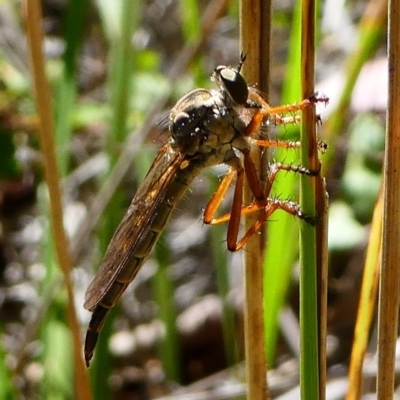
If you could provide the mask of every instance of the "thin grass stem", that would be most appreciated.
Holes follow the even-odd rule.
[[[400,249],[398,241],[400,234],[400,101],[400,23],[400,5],[398,1],[390,1],[388,15],[388,56],[389,66],[388,70],[389,78],[388,105],[386,123],[386,140],[384,170],[384,205],[382,251],[382,259],[380,275],[378,323],[378,364],[377,387],[377,399],[393,399],[395,379],[395,354],[398,331],[398,313],[400,298]]]
[[[63,223],[63,214],[57,162],[54,140],[54,125],[52,117],[51,94],[45,71],[42,51],[43,35],[41,27],[41,10],[39,2],[29,0],[24,3],[24,8],[27,24],[27,30],[35,95],[39,119],[39,133],[45,168],[45,174],[49,192],[51,221],[57,258],[62,272],[67,293],[67,316],[73,343],[75,372],[76,396],[80,399],[91,399],[91,394],[81,352],[82,348],[80,336],[80,330],[74,306],[73,288],[70,275],[72,268],[72,260],[68,250],[69,246]]]
[[[374,315],[379,278],[379,272],[381,253],[382,227],[383,211],[383,186],[382,186],[379,197],[374,210],[364,269],[362,286],[354,337],[349,370],[349,389],[345,400],[360,400],[362,392],[362,370],[364,358],[366,353],[372,324]]]
[[[245,315],[245,343],[246,369],[248,389],[248,398],[256,400],[263,400],[269,398],[269,392],[266,380],[267,367],[265,357],[264,324],[263,313],[263,275],[262,262],[265,243],[265,234],[264,228],[260,235],[255,235],[248,241],[244,254]],[[265,93],[268,99],[269,85],[270,33],[271,18],[271,1],[242,1],[240,12],[241,44],[241,51],[248,56],[243,67],[243,74],[248,82],[258,82],[261,90]],[[262,162],[261,152],[256,150],[252,154],[252,158],[259,171],[263,171],[263,163],[266,168],[266,161]],[[244,196],[244,201],[250,204],[252,196],[250,188],[245,187]],[[246,230],[254,223],[256,215],[246,216],[245,225]]]

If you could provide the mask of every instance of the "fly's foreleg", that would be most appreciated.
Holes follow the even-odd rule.
[[[296,114],[296,113],[316,104],[321,103],[328,104],[328,98],[324,96],[320,96],[316,94],[296,104],[290,104],[271,107],[265,102],[261,100],[256,101],[256,104],[261,108],[256,108],[254,113],[244,133],[244,136],[251,137],[260,132],[262,125],[271,122],[277,125],[293,124],[298,123],[301,119],[300,115]],[[296,148],[299,147],[299,143],[282,140],[264,140],[256,141],[260,146],[269,147]]]
[[[309,107],[318,103],[323,103],[325,106],[329,100],[326,96],[319,96],[317,93],[307,99],[305,99],[298,103],[294,104],[278,105],[280,106],[268,107],[264,108],[263,111],[264,117],[276,115],[280,117],[283,114],[291,113],[292,114],[305,109]]]

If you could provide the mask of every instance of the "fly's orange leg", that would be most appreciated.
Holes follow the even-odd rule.
[[[247,179],[247,182],[253,195],[256,200],[261,200],[265,198],[264,191],[260,183],[255,165],[250,155],[250,152],[243,153],[244,157],[244,168]]]
[[[239,226],[242,213],[244,174],[246,174],[247,182],[253,195],[257,202],[265,200],[264,193],[258,177],[256,169],[249,152],[244,152],[244,171],[242,167],[238,172],[233,201],[227,231],[227,248],[231,251],[237,251],[237,241],[239,230]]]
[[[271,107],[257,92],[250,90],[249,95],[250,101],[259,106],[254,113],[245,131],[244,136],[248,137],[259,131],[263,123],[269,120],[277,125],[292,124],[298,123],[300,121],[301,117],[295,114],[296,113],[303,110],[308,107],[317,103],[322,103],[327,104],[328,98],[324,96],[318,96],[317,94],[296,104],[290,104]],[[293,114],[289,116],[282,116],[285,114]]]
[[[230,249],[236,245],[237,238],[239,230],[243,197],[244,173],[244,169],[241,167],[237,172],[237,176],[234,193],[229,222],[228,221],[227,238],[227,247],[229,251]]]
[[[252,182],[251,186],[255,198],[260,200],[264,198],[264,194],[261,186],[257,178],[256,170],[248,152],[244,154],[244,169],[239,158],[235,158],[232,162],[231,166],[232,168],[224,177],[219,186],[204,210],[203,217],[203,222],[207,224],[215,224],[229,220],[229,223],[227,232],[227,242],[228,249],[233,248],[236,244],[240,222],[243,197],[244,172],[249,176],[248,180]],[[217,209],[222,201],[231,182],[236,173],[236,180],[233,200],[231,210],[227,219],[223,221],[219,221],[219,218],[215,219],[213,218]]]
[[[216,211],[225,196],[231,182],[237,172],[235,169],[230,169],[221,181],[217,189],[214,193],[204,210],[203,215],[203,222],[206,224],[211,224]]]
[[[227,233],[227,246],[229,250],[235,249],[237,239],[242,211],[244,176],[245,173],[251,190],[256,200],[259,201],[264,201],[264,193],[257,176],[256,169],[248,151],[244,155],[244,169],[239,158],[235,159],[234,164],[231,169],[221,182],[217,190],[206,207],[203,216],[203,222],[207,224],[217,224],[222,222],[229,221]],[[217,209],[221,202],[235,174],[237,174],[231,212],[225,216],[220,218],[213,218]]]
[[[244,133],[244,136],[247,137],[252,135],[259,131],[263,122],[264,117],[263,113],[260,109],[256,109],[256,110],[254,114],[251,119],[250,123],[248,124]]]
[[[256,169],[250,157],[249,153],[244,153],[244,169],[239,159],[235,159],[235,163],[225,176],[223,178],[218,187],[206,207],[203,213],[203,223],[213,225],[228,221],[230,219],[232,212],[223,217],[218,218],[214,218],[216,211],[221,203],[234,176],[237,175],[237,180],[236,180],[234,197],[233,202],[240,204],[239,210],[242,208],[242,193],[235,193],[240,190],[236,188],[239,185],[242,190],[243,186],[243,172],[245,171],[248,182],[255,199],[262,200],[266,197],[258,179]]]
[[[285,200],[281,200],[277,199],[267,198],[265,201],[258,204],[254,204],[248,207],[243,209],[242,215],[252,212],[263,210],[257,219],[257,220],[248,230],[241,239],[237,242],[233,248],[229,248],[229,250],[234,251],[240,250],[255,233],[259,232],[264,222],[278,209],[280,209],[294,216],[306,221],[308,223],[314,224],[315,220],[309,217],[302,213],[300,207],[297,203]]]
[[[258,179],[254,165],[249,155],[245,157],[245,171],[248,183],[255,199],[253,203],[246,206],[240,206],[240,216],[256,212],[260,210],[264,207],[272,189],[272,186],[278,172],[282,170],[312,176],[318,175],[319,171],[310,171],[309,169],[299,166],[295,166],[278,162],[271,164],[264,191],[261,197],[260,194],[261,186]],[[228,175],[225,176],[216,192],[207,205],[203,217],[203,222],[207,224],[214,225],[230,221],[232,215],[232,211],[220,217],[214,218],[215,213],[222,200],[235,173],[237,173],[239,178],[242,174],[242,168],[241,166],[234,170],[229,171],[229,180],[222,195],[215,196],[220,190],[221,186],[225,186],[224,180]],[[233,201],[237,207],[237,203],[242,204],[242,196],[237,195]]]
[[[254,144],[263,147],[283,148],[288,149],[297,149],[301,147],[300,141],[290,141],[275,139],[252,139]],[[327,150],[328,146],[325,142],[321,141],[318,141],[317,146],[318,144],[318,149],[324,154]]]
[[[231,163],[231,170],[225,175],[216,191],[207,205],[203,214],[203,222],[206,224],[216,224],[215,219],[213,218],[217,209],[222,201],[233,178],[236,174],[236,179],[234,195],[231,211],[227,220],[229,220],[228,231],[228,248],[233,236],[234,238],[234,244],[236,244],[236,239],[238,234],[240,221],[240,216],[242,204],[244,177],[244,169],[239,158],[235,158]]]
[[[298,141],[290,141],[271,139],[253,139],[253,143],[262,147],[269,147],[278,148],[293,149],[300,148],[300,142]]]
[[[315,95],[307,99],[302,100],[302,101],[296,104],[291,104],[283,105],[272,107],[265,108],[264,111],[265,116],[270,115],[282,114],[289,113],[294,113],[302,110],[314,104],[319,103],[323,103],[326,105],[328,101],[328,98],[324,96],[318,97],[318,95]]]
[[[208,224],[217,224],[229,221],[227,237],[227,246],[229,251],[236,251],[242,248],[253,234],[258,232],[265,221],[276,209],[281,209],[312,224],[312,219],[302,213],[298,204],[287,200],[271,199],[269,196],[272,189],[272,186],[278,172],[282,170],[292,172],[313,176],[317,175],[320,171],[312,171],[303,167],[290,165],[278,162],[271,164],[264,191],[263,193],[257,176],[254,164],[249,154],[245,152],[244,157],[244,168],[239,164],[229,172],[229,181],[226,185],[224,178],[216,192],[223,192],[222,197],[219,193],[217,200],[214,195],[206,208],[204,215],[203,221]],[[214,218],[213,217],[235,173],[237,174],[233,202],[231,212],[220,217]],[[260,213],[256,221],[248,230],[241,239],[237,241],[241,216],[255,212]],[[242,193],[244,181],[244,172],[255,199],[253,203],[243,207],[242,204]],[[223,190],[219,191],[222,186]]]
[[[296,124],[300,122],[301,121],[301,117],[300,115],[282,116],[278,114],[274,115],[273,115],[271,119],[272,120],[271,122],[276,125],[281,125]]]

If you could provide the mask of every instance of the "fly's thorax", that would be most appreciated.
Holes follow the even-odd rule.
[[[203,142],[190,162],[193,166],[193,161],[202,165],[203,168],[224,163],[231,164],[231,160],[237,158],[239,153],[248,150],[251,146],[244,134],[246,128],[246,124],[235,110],[226,110],[226,112],[219,117],[209,121],[208,128],[208,135],[207,140]]]
[[[246,124],[236,110],[224,108],[220,110],[220,115],[218,118],[210,119],[207,126],[208,132],[208,136],[207,140],[203,144],[202,148],[207,146],[213,149],[217,149],[227,144],[231,145],[234,140],[239,137],[242,137],[246,129]]]
[[[214,164],[219,160],[220,163],[225,162],[226,157],[230,158],[228,154],[231,148],[237,147],[240,150],[248,146],[244,136],[246,128],[246,121],[238,109],[243,109],[243,106],[231,107],[230,101],[226,102],[226,96],[222,91],[201,89],[197,89],[184,96],[179,100],[171,111],[170,118],[171,146],[186,154],[192,165],[197,163]],[[181,169],[186,169],[183,163]]]
[[[169,127],[174,144],[174,146],[185,152],[191,153],[196,152],[198,147],[207,139],[208,133],[207,127],[210,120],[218,118],[220,114],[220,106],[221,100],[214,92],[204,89],[197,89],[190,92],[181,98],[171,110],[169,121]]]

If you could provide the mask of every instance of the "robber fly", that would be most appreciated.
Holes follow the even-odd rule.
[[[238,68],[218,66],[211,77],[218,85],[218,90],[196,89],[183,96],[170,111],[168,121],[169,137],[165,145],[161,148],[126,212],[110,243],[96,276],[87,289],[84,307],[93,312],[85,340],[85,362],[89,366],[99,334],[108,313],[134,278],[166,224],[173,210],[192,182],[205,168],[223,163],[230,168],[205,209],[203,219],[207,225],[228,221],[227,248],[232,251],[240,249],[276,209],[282,209],[302,219],[308,220],[296,203],[270,198],[269,194],[276,174],[280,169],[307,174],[314,173],[306,169],[278,163],[271,164],[266,186],[261,187],[250,153],[251,146],[255,143],[265,147],[281,147],[290,148],[299,147],[299,143],[275,140],[260,140],[255,137],[262,125],[271,122],[282,123],[297,116],[281,117],[284,112],[294,112],[322,100],[316,97],[294,105],[271,108],[257,90],[248,86],[240,71],[245,58],[242,56]],[[213,217],[231,182],[236,175],[236,181],[232,208],[230,214],[217,218]],[[257,211],[259,215],[255,224],[237,241],[241,215]],[[245,175],[255,199],[252,204],[243,207],[242,194]]]

